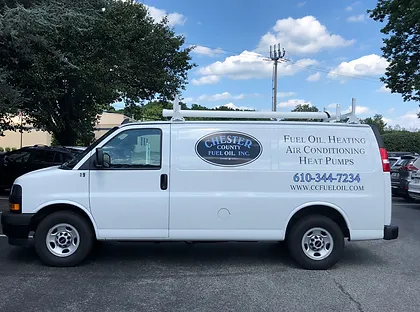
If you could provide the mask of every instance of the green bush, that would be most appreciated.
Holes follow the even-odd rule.
[[[5,150],[7,152],[11,151],[11,148],[10,147],[6,147]]]
[[[0,152],[4,152],[4,148],[2,147],[0,147]]]
[[[382,136],[387,151],[394,152],[405,152],[420,153],[420,132],[398,131],[386,131]]]
[[[12,147],[11,150],[13,151],[18,149],[16,147]]]

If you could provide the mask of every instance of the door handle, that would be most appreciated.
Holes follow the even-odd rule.
[[[168,175],[166,174],[161,174],[160,179],[160,187],[162,190],[166,190],[168,186]]]

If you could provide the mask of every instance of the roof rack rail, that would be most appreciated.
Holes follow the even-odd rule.
[[[241,111],[195,110],[182,110],[180,105],[178,96],[176,96],[174,101],[172,110],[163,109],[162,113],[163,117],[172,117],[170,121],[185,121],[184,117],[218,118],[226,118],[265,119],[263,118],[274,120],[291,118],[292,119],[314,119],[331,122],[338,122],[347,120],[347,123],[359,123],[359,120],[356,116],[356,99],[352,98],[351,110],[345,113],[341,113],[339,104],[336,105],[336,113],[330,113],[325,110],[322,112],[274,112],[270,111],[266,112],[251,111],[253,112]]]

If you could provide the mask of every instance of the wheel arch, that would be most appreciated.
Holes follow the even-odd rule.
[[[343,233],[344,237],[351,239],[351,229],[349,220],[347,216],[344,211],[334,204],[322,202],[313,202],[311,203],[307,203],[300,206],[293,210],[289,215],[286,224],[285,239],[290,231],[290,230],[297,221],[309,215],[322,215],[330,218],[338,224]]]
[[[70,211],[75,213],[87,220],[91,227],[95,235],[96,239],[98,238],[98,232],[96,224],[93,217],[89,211],[83,206],[77,203],[69,201],[55,201],[53,202],[48,202],[40,206],[36,209],[31,221],[31,231],[35,231],[41,220],[47,216],[55,212],[62,211]]]

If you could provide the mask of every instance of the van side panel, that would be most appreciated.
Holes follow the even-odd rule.
[[[384,195],[382,166],[377,142],[371,129],[364,125],[344,125],[297,123],[222,123],[174,123],[171,127],[170,212],[169,239],[236,240],[283,240],[290,214],[299,207],[306,207],[316,203],[340,207],[349,223],[350,235],[353,240],[382,238],[384,222]],[[252,145],[261,143],[261,153],[256,158],[257,148],[251,152],[253,160],[247,163],[238,165],[237,154],[246,155],[246,144],[225,154],[229,144],[224,141],[229,134],[245,137],[249,136],[257,139]],[[215,134],[213,142],[205,140],[208,134]],[[220,143],[217,138],[223,137]]]

